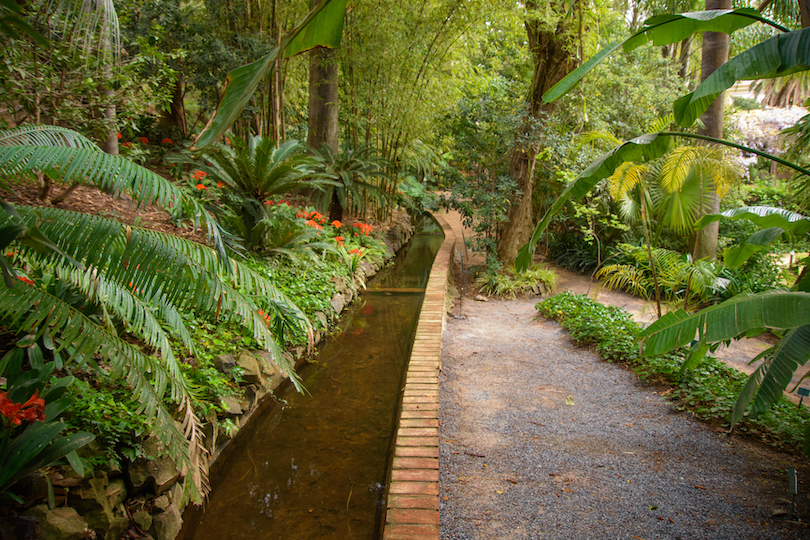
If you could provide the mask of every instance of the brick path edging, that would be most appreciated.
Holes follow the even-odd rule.
[[[449,272],[452,268],[453,249],[456,241],[455,233],[441,216],[434,216],[443,228],[445,239],[436,256],[429,276],[406,376],[396,436],[393,462],[386,495],[387,504],[383,540],[437,540],[439,535],[439,373],[441,366],[442,333],[445,323],[445,300]]]

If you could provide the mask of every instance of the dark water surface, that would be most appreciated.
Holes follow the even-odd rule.
[[[401,387],[429,272],[443,237],[439,234],[418,234],[390,268],[384,270],[368,284],[368,289],[344,314],[339,335],[329,337],[312,362],[301,368],[300,375],[309,394],[302,395],[286,385],[277,395],[287,403],[281,406],[269,398],[216,465],[212,475],[213,491],[204,510],[187,509],[184,527],[179,538],[186,540],[257,539],[371,539],[379,537],[384,487]]]

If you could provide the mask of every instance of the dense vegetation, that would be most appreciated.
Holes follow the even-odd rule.
[[[477,236],[469,241],[489,255],[480,283],[491,293],[512,295],[523,289],[554,288],[554,276],[538,266],[525,273],[535,249],[562,266],[594,274],[605,282],[656,302],[661,320],[643,333],[616,315],[570,301],[571,318],[588,324],[571,332],[595,340],[607,359],[631,362],[646,375],[688,381],[676,394],[698,414],[744,421],[794,446],[804,415],[788,420],[780,397],[792,374],[810,355],[810,326],[803,253],[808,250],[808,118],[790,127],[766,151],[740,148],[729,117],[737,110],[758,109],[760,102],[738,99],[729,107],[715,97],[738,79],[764,78],[763,93],[776,104],[801,103],[808,91],[800,72],[809,65],[799,11],[774,2],[763,15],[750,8],[654,2],[534,2],[431,0],[420,2],[281,1],[232,3],[128,0],[96,3],[92,15],[79,2],[0,1],[0,102],[0,180],[3,186],[0,259],[5,284],[0,299],[6,353],[0,361],[2,419],[0,493],[12,498],[20,477],[63,459],[76,469],[115,467],[144,455],[143,439],[155,431],[168,453],[189,471],[186,497],[197,501],[205,491],[206,456],[200,444],[203,419],[217,416],[241,375],[215,370],[214,356],[243,348],[269,350],[276,365],[298,385],[285,348],[310,346],[314,333],[327,331],[335,282],[363,286],[363,261],[378,261],[384,249],[379,230],[400,207],[416,213],[444,203],[458,209]],[[178,230],[64,209],[80,186],[165,209]],[[781,338],[749,381],[703,357],[720,342],[767,331]],[[708,53],[723,48],[701,32],[728,31],[737,59],[711,66]],[[720,333],[729,315],[727,305],[754,315],[747,322]],[[682,16],[672,14],[706,7],[726,10]],[[640,339],[646,348],[643,361],[634,352]],[[95,438],[93,454],[78,451]],[[591,337],[602,324],[609,333]]]

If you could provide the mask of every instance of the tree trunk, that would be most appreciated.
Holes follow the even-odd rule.
[[[338,75],[337,64],[333,50],[319,47],[310,52],[309,110],[307,143],[311,148],[320,149],[325,145],[329,146],[333,151],[338,151]]]
[[[185,86],[182,79],[179,76],[175,85],[169,110],[164,113],[164,120],[167,125],[177,128],[184,137],[188,135],[188,130],[184,102]]]
[[[705,32],[703,36],[703,43],[701,63],[701,82],[728,60],[729,48],[729,35],[718,32]],[[725,92],[713,102],[700,118],[704,126],[697,131],[701,134],[717,138],[723,138]],[[705,258],[712,260],[716,258],[718,239],[718,222],[714,222],[700,230],[696,234],[693,256],[694,260],[699,260]],[[706,213],[719,213],[720,199],[715,190],[711,189],[711,195],[702,200],[698,218]],[[731,0],[707,0],[705,9],[731,9],[732,4]]]
[[[576,35],[573,31],[574,20],[562,17],[556,28],[551,29],[534,18],[525,22],[530,52],[534,63],[534,74],[527,105],[530,111],[522,128],[524,139],[533,139],[532,134],[537,128],[537,122],[553,109],[554,104],[544,104],[541,96],[574,67],[576,63]],[[535,165],[537,150],[536,143],[531,142],[518,145],[512,149],[510,159],[510,174],[517,184],[522,193],[517,201],[513,201],[508,211],[508,221],[501,232],[497,250],[497,257],[505,266],[513,265],[519,250],[530,238],[532,230],[532,207]],[[526,3],[527,10],[537,9],[537,0],[533,0]]]
[[[102,73],[105,80],[105,87],[102,93],[106,102],[103,112],[104,120],[103,124],[105,129],[103,148],[104,152],[114,155],[119,155],[118,138],[118,130],[116,124],[116,119],[117,113],[115,101],[115,91],[110,87],[112,79],[112,63],[115,57],[112,44],[106,32],[102,32],[102,36],[100,45],[103,62]],[[97,10],[103,9],[99,3]]]

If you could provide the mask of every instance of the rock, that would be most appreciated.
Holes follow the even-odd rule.
[[[238,397],[234,396],[225,396],[221,398],[221,402],[223,406],[228,414],[237,416],[242,414],[245,410],[242,405],[241,401]]]
[[[321,323],[324,328],[328,328],[328,318],[326,314],[320,311],[319,311],[315,313],[315,315],[316,319]]]
[[[170,488],[179,478],[181,474],[172,458],[165,456],[161,456],[160,446],[156,438],[150,437],[143,445],[144,454],[151,456],[160,456],[152,460],[142,458],[138,459],[130,465],[128,474],[133,496],[150,490],[156,495],[160,495]]]
[[[478,294],[479,295],[475,295],[474,299],[475,301],[484,302],[488,302],[488,298],[482,295]]]
[[[154,536],[155,540],[174,540],[181,530],[182,524],[182,518],[178,509],[174,504],[169,504],[164,511],[153,518],[153,524],[150,533]]]
[[[39,530],[39,538],[43,540],[77,540],[90,536],[91,532],[87,527],[86,523],[73,508],[67,507],[61,507],[50,510],[47,505],[43,504],[34,507],[27,511],[26,514],[37,518]]]
[[[249,350],[242,350],[236,358],[236,365],[243,369],[243,378],[245,383],[260,386],[264,385],[264,381],[259,364],[255,356]]]
[[[229,374],[231,373],[233,368],[236,364],[236,360],[232,354],[222,354],[215,357],[213,361],[214,365],[218,371],[222,373]]]
[[[36,529],[37,519],[32,516],[16,516],[12,517],[0,518],[0,539],[5,540],[33,540],[37,538]]]
[[[48,481],[41,473],[37,471],[26,476],[14,484],[14,492],[21,497],[27,499],[43,499],[47,497],[48,489]]]
[[[171,504],[167,495],[161,495],[163,496],[156,497],[153,502],[153,505],[161,510],[164,510]]]
[[[133,514],[133,520],[138,526],[142,531],[147,531],[152,528],[153,521],[153,517],[146,511],[142,510]]]
[[[339,315],[343,310],[345,306],[345,301],[342,294],[336,292],[332,297],[330,302],[333,309],[334,309],[335,313]]]

